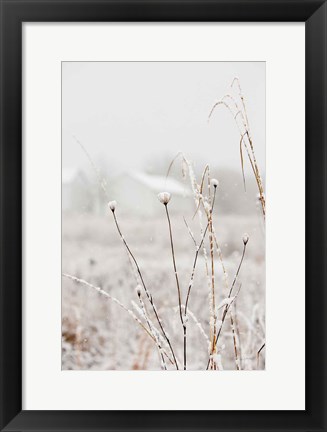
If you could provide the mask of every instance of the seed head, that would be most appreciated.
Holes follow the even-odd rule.
[[[169,202],[171,198],[171,194],[168,192],[162,192],[158,194],[158,198],[161,203],[165,205],[167,205]]]
[[[219,181],[217,179],[213,178],[211,180],[211,185],[215,188],[217,188],[219,185]]]
[[[141,292],[142,288],[141,285],[137,285],[135,289],[137,296],[139,297],[141,296]]]
[[[116,201],[110,201],[108,204],[109,207],[112,212],[114,212],[116,207],[117,203]]]
[[[246,233],[244,233],[243,238],[243,242],[245,246],[247,244],[249,239],[249,235]]]

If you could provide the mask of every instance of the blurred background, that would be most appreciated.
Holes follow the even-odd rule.
[[[208,116],[214,104],[228,93],[240,101],[238,86],[230,86],[235,76],[239,78],[244,97],[257,161],[264,180],[265,176],[265,64],[261,62],[63,62],[62,67],[62,270],[102,288],[132,309],[131,300],[137,302],[135,291],[136,282],[129,258],[116,230],[112,215],[107,206],[109,200],[117,200],[116,214],[123,234],[136,257],[179,358],[182,358],[182,328],[176,308],[178,301],[170,249],[168,225],[164,208],[157,198],[158,193],[166,190],[172,194],[169,210],[171,215],[177,265],[184,302],[195,255],[195,247],[184,222],[185,218],[199,244],[201,237],[198,215],[193,218],[196,209],[187,169],[180,158],[176,159],[166,180],[168,167],[178,152],[183,152],[192,165],[199,183],[206,163],[210,165],[210,175],[220,180],[213,219],[230,286],[238,266],[243,248],[242,238],[245,231],[250,237],[244,262],[239,277],[242,287],[234,307],[236,320],[241,369],[265,369],[265,349],[257,359],[257,352],[265,341],[265,242],[264,221],[257,196],[258,190],[249,162],[244,155],[246,191],[244,189],[240,158],[240,134],[233,116],[225,106],[218,106],[208,122]],[[87,287],[62,278],[62,369],[124,370],[137,369],[160,370],[160,363],[155,345],[130,317],[116,305]],[[203,254],[199,258],[189,306],[205,332],[209,335],[209,291]],[[188,330],[188,369],[204,370],[208,357],[207,341],[196,324],[190,320]],[[223,369],[235,370],[235,357],[231,325],[228,318],[224,324],[219,346]],[[225,279],[220,262],[216,253],[216,291],[219,302],[227,296]]]

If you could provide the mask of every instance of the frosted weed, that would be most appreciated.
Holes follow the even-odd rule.
[[[172,265],[171,271],[175,280],[177,312],[179,316],[180,326],[173,338],[167,333],[168,322],[154,298],[153,282],[146,277],[137,257],[121,227],[119,214],[120,205],[114,200],[108,201],[108,209],[112,216],[114,225],[128,256],[138,283],[134,291],[135,299],[131,299],[132,310],[105,290],[78,277],[65,273],[64,277],[98,292],[102,296],[107,298],[128,314],[149,339],[157,351],[159,365],[162,370],[187,370],[194,351],[188,351],[190,332],[198,331],[205,343],[196,349],[204,351],[206,359],[201,369],[222,371],[227,347],[221,341],[224,332],[231,341],[235,370],[242,370],[247,359],[254,360],[258,369],[265,344],[261,339],[260,344],[252,323],[258,318],[250,319],[237,312],[237,302],[241,289],[246,292],[246,288],[239,278],[247,250],[251,244],[250,236],[246,233],[238,240],[243,246],[233,280],[229,283],[224,257],[217,234],[223,229],[214,211],[221,186],[218,180],[211,177],[209,163],[205,166],[200,180],[196,178],[193,164],[183,153],[179,153],[167,168],[167,179],[176,161],[180,160],[182,167],[182,178],[189,181],[192,192],[191,198],[194,202],[194,213],[183,216],[186,230],[194,245],[194,251],[191,251],[192,261],[188,279],[182,280],[178,271],[178,261],[176,253],[176,239],[173,235],[175,222],[170,213],[170,203],[179,198],[168,190],[158,193],[158,200],[164,207],[167,223]],[[266,215],[266,202],[262,179],[256,159],[244,98],[239,81],[236,77],[230,87],[237,87],[238,92],[237,97],[227,94],[215,104],[209,114],[209,120],[218,106],[225,106],[232,115],[240,133],[239,147],[244,188],[245,184],[243,152],[245,149],[258,189],[258,198],[264,220]],[[203,324],[189,308],[190,299],[199,295],[199,290],[207,290],[208,306],[207,321]],[[197,286],[195,291],[197,269],[200,261],[205,270],[206,282]],[[248,340],[241,345],[242,335],[238,325],[240,317],[246,323]],[[223,287],[217,284],[218,271],[223,273]],[[197,234],[186,219],[194,224],[194,220],[198,220]],[[99,179],[102,189],[106,187],[105,183]],[[158,255],[157,260],[164,259]],[[191,329],[191,321],[195,327]],[[204,329],[208,323],[208,330]],[[229,326],[226,322],[229,317]]]

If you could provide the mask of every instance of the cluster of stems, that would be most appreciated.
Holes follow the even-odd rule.
[[[242,240],[244,245],[241,259],[227,297],[230,301],[224,307],[218,329],[217,323],[218,311],[216,305],[215,264],[214,248],[216,247],[223,269],[225,277],[226,275],[224,265],[214,229],[213,218],[213,212],[218,182],[215,178],[210,181],[209,165],[205,167],[200,184],[198,186],[191,164],[180,152],[171,163],[168,169],[167,176],[174,162],[178,156],[182,156],[183,167],[188,167],[191,184],[197,206],[195,214],[199,212],[201,239],[198,245],[190,231],[196,249],[191,272],[190,280],[187,289],[184,311],[182,301],[182,292],[177,268],[171,220],[168,208],[170,197],[169,192],[163,192],[158,196],[160,201],[164,205],[168,223],[171,253],[177,291],[179,316],[183,331],[183,369],[187,370],[187,326],[188,318],[187,313],[190,296],[194,281],[195,271],[201,249],[205,258],[206,272],[210,293],[210,339],[209,358],[206,369],[217,369],[214,358],[217,353],[217,345],[228,311],[230,315],[236,365],[237,369],[240,369],[240,352],[237,347],[237,327],[230,309],[238,294],[241,287],[241,284],[237,293],[231,300],[233,292],[244,259],[248,238]],[[238,92],[237,97],[227,94],[213,106],[209,115],[209,119],[217,106],[222,105],[226,107],[233,116],[240,133],[240,154],[244,186],[245,188],[245,181],[243,161],[243,148],[246,152],[257,184],[262,211],[264,218],[266,214],[266,204],[263,183],[256,158],[244,98],[238,78],[234,78],[231,87],[237,84]],[[116,228],[136,272],[159,327],[163,340],[157,331],[151,321],[140,293],[138,292],[139,301],[142,313],[146,326],[137,318],[138,323],[144,328],[156,344],[163,369],[167,370],[166,359],[173,363],[178,371],[179,365],[173,347],[158,313],[153,297],[145,283],[140,267],[121,231],[116,215],[116,201],[110,201],[109,206],[112,212]],[[108,196],[105,185],[100,179],[97,169],[83,145],[75,138],[86,154],[96,172],[103,191]],[[66,276],[78,282],[91,286],[104,295],[102,290],[80,279],[67,275]],[[203,206],[207,219],[205,229],[201,221],[201,205]],[[208,233],[210,256],[210,265],[207,255],[204,242]],[[203,194],[204,184],[206,175],[208,183],[208,196],[204,198]],[[172,357],[169,356],[162,345],[161,341],[168,345]],[[257,361],[259,362],[260,353],[265,346],[264,343],[257,353]],[[131,314],[118,300],[111,298],[117,303]],[[228,288],[228,283],[226,278],[226,288]],[[212,186],[214,189],[212,197]]]
[[[171,222],[168,209],[168,202],[164,202],[167,219],[168,223],[172,258],[177,290],[178,296],[178,303],[180,320],[182,325],[183,333],[183,369],[186,370],[187,368],[187,323],[188,319],[187,314],[187,309],[191,291],[193,285],[196,266],[200,250],[204,241],[206,234],[208,230],[212,233],[212,212],[216,194],[217,185],[214,186],[214,195],[212,204],[210,210],[209,209],[210,216],[208,216],[208,222],[204,232],[199,246],[196,246],[196,251],[194,260],[192,268],[190,281],[188,287],[185,304],[184,315],[182,309],[181,289],[178,275],[172,230]],[[212,240],[212,260],[213,282],[214,280],[213,248],[213,238]],[[214,291],[214,281],[213,283],[213,293]],[[210,220],[211,222],[211,229],[210,226]]]
[[[145,283],[141,270],[135,257],[121,232],[115,212],[115,205],[111,209],[114,219],[117,230],[122,241],[126,249],[135,265],[138,274],[143,288],[147,298],[151,306],[163,336],[167,343],[171,352],[176,369],[178,370],[179,368],[175,353],[173,349],[172,345],[166,331],[165,330],[161,320],[159,317],[157,309],[154,302],[152,294],[149,291]]]
[[[257,184],[259,195],[259,199],[261,206],[264,219],[266,214],[266,204],[263,183],[262,179],[256,158],[250,128],[246,107],[245,101],[238,77],[234,78],[231,87],[233,87],[236,83],[238,91],[238,101],[231,94],[227,94],[220,100],[214,104],[209,114],[209,120],[216,108],[221,105],[226,107],[231,114],[238,128],[240,136],[240,141],[239,145],[240,149],[240,155],[244,186],[245,188],[245,181],[243,161],[243,146],[246,152]],[[240,119],[240,124],[238,120],[238,119]]]

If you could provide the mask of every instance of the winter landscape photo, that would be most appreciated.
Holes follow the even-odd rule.
[[[212,371],[217,372],[266,370],[266,313],[265,232],[266,208],[265,180],[266,174],[265,109],[266,67],[264,62],[62,62],[62,370],[91,370]]]

